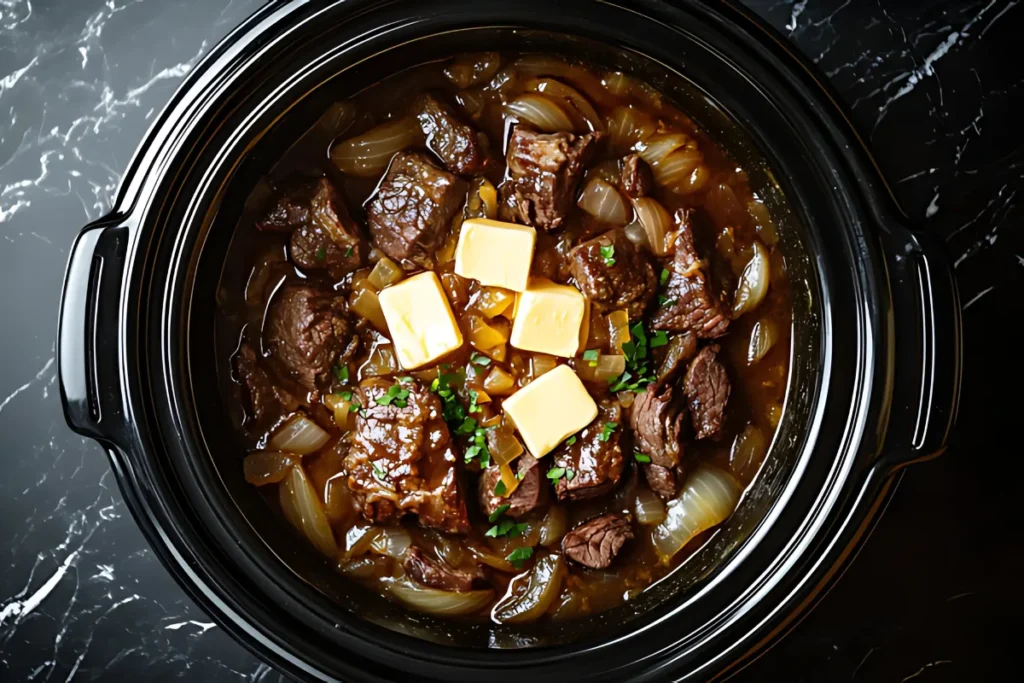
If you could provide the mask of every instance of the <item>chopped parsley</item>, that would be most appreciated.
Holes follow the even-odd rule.
[[[492,360],[490,357],[480,354],[476,352],[473,352],[470,357],[470,363],[484,367],[485,367],[491,364]]]
[[[533,555],[533,548],[528,546],[516,548],[505,558],[514,566],[518,569],[522,568],[523,563]]]
[[[493,490],[496,495],[500,496],[504,496],[507,492],[507,488],[503,480],[499,479],[496,484]]]
[[[346,251],[345,253],[345,257],[347,258],[351,257],[354,252],[354,248],[353,246],[349,246]]]
[[[460,372],[447,373],[442,370],[437,378],[432,381],[430,389],[441,398],[443,403],[443,416],[446,422],[457,431],[466,419],[465,411],[456,394],[456,386],[465,379]],[[470,433],[475,426],[475,419],[468,432],[458,432],[463,434]]]
[[[466,450],[464,455],[464,459],[467,464],[476,458],[484,469],[490,465],[490,455],[486,440],[486,432],[494,428],[484,428],[476,427],[473,432],[472,443]]]
[[[476,429],[477,421],[473,418],[469,417],[465,417],[463,421],[455,428],[456,434],[468,435],[473,434]]]
[[[639,452],[635,452],[634,457],[637,462],[644,463],[651,463],[651,457],[643,453]]]
[[[348,390],[344,391],[338,392],[338,396],[342,399],[346,401],[352,401],[353,392]]]
[[[407,399],[410,394],[409,390],[402,387],[401,383],[397,383],[388,388],[386,393],[375,398],[375,402],[379,405],[394,405],[399,408],[404,408],[408,406]]]
[[[344,383],[348,381],[350,376],[349,369],[347,365],[335,365],[333,369],[335,376],[339,381]]]
[[[386,471],[374,462],[375,463],[371,463],[373,471],[374,476],[378,481],[385,482]]]
[[[511,505],[506,503],[501,505],[492,512],[488,517],[488,521],[492,523],[497,522],[506,511],[510,509]]]
[[[515,538],[521,536],[525,531],[527,526],[526,523],[518,523],[510,519],[502,520],[490,528],[484,534],[489,537],[504,537]]]
[[[658,294],[657,299],[660,306],[666,307],[671,306],[675,304],[675,300],[669,298],[662,294]]]
[[[315,254],[317,260],[321,261],[325,260],[326,256],[326,249],[322,247],[317,250]]]
[[[660,274],[659,279],[660,286],[664,286],[667,282],[669,278],[670,274],[669,270],[667,268],[663,268]]]
[[[567,481],[570,481],[574,479],[576,475],[575,471],[567,468],[566,470],[566,474],[565,476]]]
[[[481,408],[478,404],[478,400],[479,394],[474,390],[470,390],[469,393],[471,400],[468,411],[471,413],[476,413],[483,412]]]
[[[614,245],[608,245],[606,246],[600,246],[600,252],[601,256],[607,266],[611,267],[615,265],[616,261],[614,257],[615,253]]]
[[[553,481],[556,481],[564,476],[567,470],[563,467],[552,467],[547,473],[547,478]]]
[[[576,443],[577,439],[576,435],[573,435],[566,440],[565,443],[566,446],[571,446]]]
[[[613,379],[608,391],[615,392],[626,390],[638,393],[644,391],[646,386],[655,380],[654,371],[649,365],[648,339],[642,321],[636,323],[630,330],[632,339],[621,346],[626,359],[626,369],[621,375]],[[654,338],[659,346],[667,342],[667,335],[663,343],[661,336],[656,334]]]
[[[598,439],[603,442],[607,442],[610,438],[615,429],[619,426],[617,422],[607,422],[603,425],[601,433],[598,435]]]
[[[588,361],[589,366],[596,367],[598,362],[599,356],[599,352],[595,348],[590,350],[586,350],[583,354],[583,360]]]
[[[650,348],[656,348],[667,345],[669,341],[666,331],[660,330],[650,337],[649,344]]]

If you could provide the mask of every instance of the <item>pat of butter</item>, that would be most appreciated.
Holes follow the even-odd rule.
[[[409,370],[425,365],[462,346],[463,338],[439,279],[434,272],[428,271],[412,276],[379,292],[379,301],[390,332],[397,357],[403,368]]]
[[[531,454],[538,459],[555,448],[568,437],[582,429],[592,422],[599,412],[596,404],[574,371],[568,365],[560,365],[533,381],[504,400],[503,409],[513,421]]]
[[[474,279],[485,285],[499,287],[519,292],[524,291],[527,287],[536,241],[536,230],[531,227],[488,219],[474,218],[463,222],[455,256],[455,273],[465,278]]]
[[[520,349],[564,357],[574,357],[581,346],[581,330],[587,311],[587,302],[583,295],[574,287],[554,283],[544,278],[532,278],[527,289],[517,295],[510,344]]]

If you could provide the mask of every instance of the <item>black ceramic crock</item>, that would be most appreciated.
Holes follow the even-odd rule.
[[[268,4],[232,33],[195,68],[152,128],[131,163],[112,213],[82,231],[71,254],[60,315],[59,373],[66,416],[73,429],[104,444],[128,506],[168,570],[220,625],[269,662],[298,678],[347,680],[540,681],[704,680],[734,671],[785,630],[823,594],[870,530],[905,465],[941,453],[955,416],[960,370],[959,303],[949,264],[931,240],[907,227],[871,159],[831,94],[804,60],[742,10],[720,2],[464,0],[336,0]],[[483,49],[528,49],[579,56],[647,78],[679,102],[740,161],[763,156],[768,166],[752,166],[751,183],[774,212],[795,295],[790,387],[783,416],[767,462],[731,520],[676,572],[629,605],[581,622],[519,628],[459,625],[411,615],[341,580],[332,567],[266,508],[241,478],[240,451],[217,385],[217,327],[226,260],[247,193],[286,147],[330,102],[407,66],[461,51]]]

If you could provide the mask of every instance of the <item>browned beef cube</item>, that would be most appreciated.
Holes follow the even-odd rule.
[[[683,393],[675,386],[669,385],[658,391],[652,386],[648,386],[646,390],[637,396],[631,408],[630,421],[634,436],[634,446],[640,452],[649,456],[654,464],[669,468],[673,467],[680,463],[683,455],[683,440],[688,431],[688,411]]]
[[[507,219],[549,231],[560,228],[575,198],[576,191],[585,166],[593,156],[600,133],[590,133],[580,136],[564,133],[543,134],[519,123],[513,129],[507,152],[508,179],[502,186],[503,203],[502,214]]]
[[[592,569],[604,569],[610,566],[612,562],[626,541],[632,539],[634,535],[629,519],[620,513],[613,512],[588,520],[567,533],[562,542],[562,548],[565,555],[579,564]]]
[[[654,185],[653,175],[650,167],[636,154],[630,154],[624,158],[621,173],[621,186],[626,195],[635,199],[648,195]]]
[[[362,406],[357,415],[353,441],[344,462],[348,485],[367,520],[392,524],[407,514],[417,514],[420,525],[451,533],[466,533],[470,527],[456,466],[456,455],[448,428],[443,418],[441,400],[415,380],[401,384],[402,390],[410,392],[404,399],[380,402],[395,382],[376,378],[363,381],[354,395],[354,401]]]
[[[693,234],[685,211],[679,210],[675,216],[678,235],[675,244],[675,254],[669,269],[670,273],[666,287],[666,300],[653,314],[651,326],[655,329],[692,332],[699,338],[714,338],[722,336],[727,330],[730,321],[729,310],[714,293],[709,281],[706,262],[700,259],[695,246]]]
[[[491,515],[501,506],[506,504],[510,506],[504,514],[513,518],[520,518],[536,508],[542,503],[543,492],[541,472],[538,461],[528,453],[524,453],[516,462],[516,471],[521,481],[512,494],[506,497],[495,494],[494,489],[500,477],[500,470],[496,464],[485,469],[480,478],[478,494],[481,508],[485,515]]]
[[[418,97],[414,106],[420,126],[426,138],[428,148],[441,159],[449,171],[462,175],[480,173],[486,164],[486,153],[480,141],[480,134],[471,126],[461,121],[450,107],[433,94],[424,94]]]
[[[559,500],[582,500],[600,496],[614,489],[621,479],[624,467],[624,459],[619,441],[623,430],[621,407],[616,403],[599,406],[599,414],[592,423],[578,433],[573,443],[560,445],[554,453],[553,460],[557,467],[564,468],[566,473],[556,482],[556,492]],[[616,426],[612,428],[605,427],[613,422]]]
[[[401,152],[395,156],[386,175],[368,208],[369,227],[374,245],[395,261],[410,260],[425,265],[429,263],[434,250],[442,244],[448,233],[453,217],[464,201],[467,187],[464,181],[433,164],[424,154]]]
[[[417,582],[427,587],[453,592],[467,592],[471,590],[474,582],[479,576],[470,572],[453,568],[441,560],[432,558],[415,546],[411,546],[406,550],[403,560],[403,568],[408,576]]]
[[[724,418],[724,412],[731,390],[731,385],[726,370],[717,359],[719,347],[713,344],[702,349],[690,364],[684,380],[684,386],[689,402],[693,425],[698,439],[708,438],[720,431]]]
[[[621,229],[614,229],[578,245],[570,251],[570,270],[584,295],[591,301],[610,308],[626,308],[631,319],[641,317],[656,292],[658,283],[652,266],[625,235]]]
[[[248,402],[248,413],[258,426],[267,427],[271,421],[296,409],[299,403],[293,396],[274,382],[263,365],[259,354],[253,346],[248,343],[242,343],[235,361],[236,378],[245,386]]]
[[[355,327],[348,315],[345,299],[330,292],[325,292],[306,285],[290,285],[278,292],[270,306],[266,325],[267,344],[272,358],[286,375],[308,390],[313,391],[329,382],[332,368],[335,364],[345,362],[353,356],[358,349],[359,339],[355,332]]]
[[[670,468],[659,465],[652,462],[643,465],[644,474],[649,487],[654,493],[664,500],[670,500],[676,496],[679,478],[677,475],[678,468]]]

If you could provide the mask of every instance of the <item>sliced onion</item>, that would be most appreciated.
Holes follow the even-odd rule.
[[[514,392],[515,388],[515,378],[505,370],[499,367],[493,367],[484,380],[484,389],[494,396],[507,396]]]
[[[574,126],[568,115],[560,105],[550,98],[536,93],[528,93],[520,96],[506,105],[506,110],[520,120],[528,122],[545,133],[570,132],[574,131]]]
[[[299,414],[278,429],[269,444],[272,449],[300,455],[306,455],[319,449],[329,440],[330,435],[312,420],[303,414]]]
[[[527,90],[542,93],[550,97],[564,100],[575,109],[586,122],[591,131],[604,131],[604,123],[590,102],[575,89],[557,80],[546,78],[533,80],[526,85]]]
[[[499,623],[524,623],[538,619],[545,613],[559,595],[566,570],[565,562],[561,555],[552,553],[538,559],[530,571],[513,579],[509,586],[505,596],[491,609],[491,619]]]
[[[464,211],[464,218],[478,218],[483,217],[492,219],[496,218],[498,209],[497,196],[497,188],[486,178],[479,176],[472,180]]]
[[[758,235],[767,245],[772,246],[776,244],[778,240],[777,232],[768,210],[765,204],[757,200],[752,199],[747,202],[747,210],[750,216],[753,218]]]
[[[766,318],[756,322],[753,326],[747,352],[747,361],[748,365],[753,365],[760,361],[771,349],[774,345],[778,337],[778,330],[775,324],[772,320]]]
[[[493,600],[494,593],[492,589],[470,591],[459,593],[424,587],[408,579],[402,579],[389,584],[389,590],[392,595],[406,606],[414,610],[438,616],[450,617],[467,615],[481,610]]]
[[[444,70],[445,75],[457,88],[467,88],[479,84],[492,78],[500,67],[501,58],[498,52],[485,52],[463,55],[455,58]]]
[[[487,103],[487,99],[484,93],[477,89],[472,89],[468,90],[461,90],[455,94],[455,101],[468,116],[476,121],[482,114]]]
[[[508,342],[510,335],[510,327],[505,320],[501,319],[486,321],[480,315],[466,315],[466,324],[470,343],[479,350],[484,351]]]
[[[390,560],[386,557],[372,556],[365,556],[347,560],[342,560],[339,564],[339,571],[344,575],[353,579],[369,579],[383,574],[388,572]]]
[[[652,197],[643,197],[632,201],[639,222],[643,227],[649,247],[656,256],[665,256],[668,252],[668,236],[673,226],[672,218],[662,204]]]
[[[739,484],[728,474],[719,469],[704,465],[693,472],[687,480],[679,496],[668,503],[666,520],[652,530],[653,545],[664,560],[670,559],[698,534],[723,522],[731,515],[737,504],[741,491]]]
[[[557,359],[552,356],[537,354],[533,354],[530,360],[530,379],[531,381],[552,370],[557,366]]]
[[[291,454],[278,451],[255,451],[246,456],[243,462],[243,469],[245,480],[250,484],[257,486],[280,482],[287,476],[291,468],[297,462],[297,458]]]
[[[367,360],[360,369],[360,372],[363,377],[375,377],[386,376],[394,373],[399,370],[399,364],[393,346],[389,344],[377,344],[373,348]]]
[[[524,448],[509,425],[499,428],[489,431],[487,436],[488,448],[495,462],[500,466],[510,464],[524,452]]]
[[[345,547],[344,557],[354,557],[365,554],[369,551],[374,540],[382,533],[382,528],[369,525],[358,525],[350,528],[346,533],[344,546]]]
[[[279,487],[280,504],[287,519],[302,532],[315,547],[326,555],[334,557],[338,552],[338,547],[322,504],[302,466],[297,464],[292,467],[287,477]]]
[[[685,194],[697,189],[697,179],[694,175],[702,163],[702,155],[695,147],[687,146],[673,152],[661,160],[651,165],[654,179],[657,184],[674,192]],[[706,178],[700,184],[706,183]]]
[[[541,526],[540,530],[539,543],[546,547],[553,547],[560,543],[568,528],[568,522],[566,514],[563,508],[557,505],[553,505],[549,510]]]
[[[345,133],[352,125],[356,119],[357,107],[351,102],[344,101],[333,103],[314,125],[317,136],[321,135],[329,140]]]
[[[377,293],[368,287],[354,291],[350,298],[349,303],[350,310],[368,321],[381,333],[387,334],[389,329],[381,307]]]
[[[638,219],[628,224],[624,228],[624,233],[637,249],[641,250],[652,251],[648,240],[647,233],[642,223]]]
[[[754,241],[753,246],[754,253],[742,272],[735,295],[733,307],[733,316],[737,317],[756,308],[763,300],[768,290],[770,278],[769,255],[764,246],[758,241]]]
[[[635,512],[638,523],[642,525],[657,525],[662,523],[666,517],[666,513],[665,506],[661,499],[651,490],[645,488],[638,490],[635,505]]]
[[[609,137],[610,148],[614,154],[622,154],[632,149],[642,140],[654,134],[657,128],[657,123],[647,114],[639,110],[628,107],[616,107],[607,118],[605,122]]]
[[[407,148],[420,144],[423,139],[423,134],[417,121],[412,116],[400,119],[386,122],[362,134],[335,145],[330,154],[332,162],[344,173],[362,176],[370,176],[377,175],[385,169],[394,155]]]
[[[350,420],[352,402],[344,399],[336,394],[325,394],[323,398],[323,403],[333,414],[334,421],[337,427],[343,431],[349,431],[353,426],[351,418]]]
[[[353,504],[353,497],[346,480],[346,475],[339,473],[328,480],[324,486],[325,513],[332,524],[345,527],[349,525],[356,510]]]
[[[624,310],[616,310],[608,315],[608,320],[610,327],[610,343],[612,348],[617,349],[621,352],[624,344],[630,341],[629,319],[628,312]]]
[[[606,103],[609,99],[600,80],[587,69],[579,66],[570,64],[556,58],[544,55],[528,55],[519,58],[509,66],[511,71],[517,75],[532,76],[551,76],[556,77],[570,84],[587,96],[590,101],[597,103]]]
[[[629,95],[633,88],[634,82],[632,78],[621,72],[610,72],[604,77],[603,82],[606,89],[612,94],[619,97],[623,97]]]
[[[578,205],[582,210],[599,220],[614,225],[625,225],[630,219],[628,206],[625,200],[615,187],[603,180],[594,177],[586,185],[578,201]]]
[[[625,356],[617,354],[600,354],[595,362],[577,358],[574,362],[576,373],[583,381],[598,382],[609,382],[623,373],[626,368],[626,361]]]
[[[706,164],[701,163],[688,175],[680,179],[672,185],[671,189],[676,192],[682,194],[688,194],[699,191],[704,188],[711,176],[710,168]]]
[[[693,141],[688,135],[678,132],[672,133],[660,133],[646,138],[637,150],[644,161],[653,166],[660,163],[676,150],[685,148],[687,145],[691,145]]]
[[[472,541],[467,540],[465,543],[466,548],[477,561],[483,564],[503,572],[514,573],[517,571],[515,567],[509,563],[505,556],[496,554],[491,548]]]
[[[733,472],[743,481],[750,481],[761,465],[767,453],[768,444],[762,431],[754,425],[750,424],[736,437],[731,448],[729,464]]]
[[[462,564],[465,554],[460,539],[454,538],[444,534],[437,534],[434,546],[435,551],[439,559],[451,567],[458,567]]]
[[[370,550],[378,555],[382,555],[396,559],[400,559],[408,548],[412,545],[412,539],[408,531],[400,527],[385,527],[381,531],[373,540],[370,545]]]
[[[368,282],[379,291],[402,280],[405,274],[403,268],[389,258],[385,257],[379,260],[376,264],[368,277]]]

